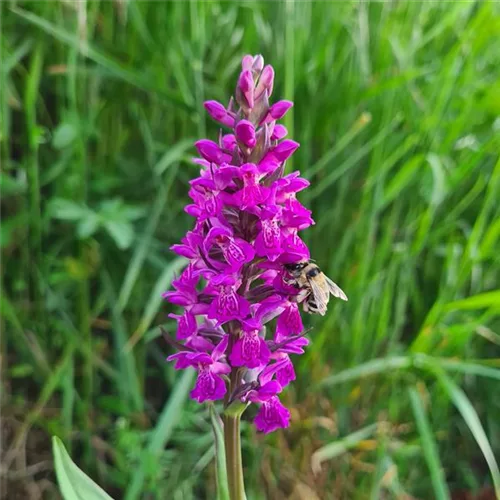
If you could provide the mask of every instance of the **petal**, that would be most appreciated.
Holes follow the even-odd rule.
[[[278,159],[278,161],[282,162],[289,158],[300,145],[296,142],[291,140],[285,140],[280,143],[276,146],[272,152],[274,156]]]
[[[277,396],[275,396],[268,401],[263,403],[254,421],[258,430],[267,434],[279,428],[285,428],[289,426],[290,414],[289,410],[282,405]]]
[[[218,400],[223,398],[226,392],[226,385],[223,379],[219,376],[212,373],[210,369],[202,369],[200,371],[194,388],[191,392],[191,397],[201,403],[207,400]]]
[[[271,136],[271,140],[280,140],[284,138],[288,133],[288,132],[285,126],[280,124],[276,124],[273,129],[272,135]]]
[[[272,105],[269,109],[269,115],[275,120],[277,120],[283,117],[290,108],[293,107],[293,102],[286,100],[281,100]]]
[[[229,339],[229,335],[225,335],[213,351],[212,356],[213,361],[218,361],[225,353],[228,345]]]

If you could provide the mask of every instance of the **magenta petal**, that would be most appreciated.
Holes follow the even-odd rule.
[[[225,154],[215,142],[205,139],[196,142],[195,145],[201,155],[208,161],[218,164],[218,165],[229,162],[232,158],[227,154]]]
[[[296,379],[296,377],[293,365],[287,355],[287,362],[281,369],[277,371],[276,376],[279,383],[282,387],[286,387],[290,382]]]
[[[300,334],[304,329],[301,317],[299,311],[297,303],[291,303],[278,318],[276,328],[277,333],[286,336],[295,334],[296,335]]]
[[[268,363],[270,359],[271,354],[264,340],[259,336],[257,330],[247,332],[243,332],[242,336],[234,345],[230,357],[231,364],[234,366],[244,366],[252,369]]]
[[[207,400],[219,400],[223,398],[226,392],[226,385],[223,379],[219,376],[213,374],[209,368],[204,368],[200,370],[194,389],[191,392],[191,398],[196,400],[201,403]]]
[[[275,120],[277,120],[283,117],[289,109],[293,106],[293,102],[285,100],[281,100],[272,105],[269,109],[269,115]]]
[[[233,152],[237,145],[236,138],[234,134],[225,134],[222,138],[222,147],[227,150]]]
[[[186,339],[195,333],[197,329],[197,325],[195,317],[189,312],[185,311],[183,315],[180,316],[172,314],[169,314],[169,317],[178,320],[178,325],[177,332],[176,336],[178,340]]]
[[[263,403],[254,421],[258,430],[267,434],[279,428],[285,428],[289,426],[290,414],[289,410],[282,405],[277,396],[275,396],[268,401]]]
[[[175,244],[170,247],[170,251],[171,250],[181,256],[183,256],[189,259],[190,259],[196,256],[196,252],[188,246],[186,245],[179,244]]]
[[[224,106],[220,103],[214,100],[204,102],[204,106],[205,108],[212,118],[218,121],[226,117],[227,111]]]
[[[229,374],[231,371],[231,367],[226,363],[218,362],[214,362],[211,366],[211,371],[215,374]]]
[[[191,366],[196,367],[201,363],[212,363],[211,357],[205,353],[196,353],[184,351],[172,355],[167,358],[167,362],[168,361],[176,360],[176,365],[173,367],[176,369],[183,369]]]
[[[212,360],[217,361],[224,355],[228,345],[229,339],[229,335],[224,335],[223,339],[221,340],[214,350],[212,354]]]
[[[261,401],[265,401],[269,399],[277,394],[282,391],[282,386],[277,380],[273,380],[261,386],[257,391],[258,396]]]
[[[243,319],[248,315],[250,310],[248,301],[242,297],[238,295],[234,289],[226,290],[230,287],[224,287],[227,289],[221,289],[217,297],[213,300],[208,313],[208,318],[217,320],[219,324],[235,319]]]
[[[287,139],[277,145],[272,152],[277,159],[282,162],[289,158],[300,145],[297,142]]]
[[[273,129],[272,135],[271,136],[271,140],[280,140],[284,138],[288,133],[286,127],[280,124],[276,124]]]

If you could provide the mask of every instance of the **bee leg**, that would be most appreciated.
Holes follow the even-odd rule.
[[[308,300],[306,300],[310,293],[311,292],[307,289],[302,289],[296,297],[296,302],[298,303],[302,303],[305,305],[307,301]]]
[[[296,280],[297,279],[291,278],[292,279],[283,278],[283,281],[286,285],[293,286],[298,289],[300,289],[300,286]]]

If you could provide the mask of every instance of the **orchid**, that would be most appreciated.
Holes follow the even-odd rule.
[[[195,218],[194,228],[172,250],[188,259],[189,265],[180,277],[172,283],[175,290],[163,294],[171,303],[184,308],[183,314],[169,316],[178,322],[175,345],[182,350],[167,359],[176,362],[175,369],[196,368],[198,375],[191,397],[199,402],[223,400],[227,419],[238,418],[248,404],[256,404],[260,407],[254,422],[258,430],[267,433],[290,425],[290,413],[279,400],[279,393],[296,378],[291,356],[300,355],[308,342],[297,304],[298,291],[282,279],[283,264],[309,259],[309,250],[298,234],[314,223],[310,211],[299,202],[296,195],[310,184],[296,171],[284,176],[286,162],[300,145],[286,138],[287,129],[276,121],[285,116],[293,105],[290,101],[282,100],[270,105],[269,100],[273,88],[275,73],[270,65],[265,66],[262,56],[244,56],[235,94],[227,107],[216,101],[207,101],[204,106],[210,116],[231,132],[220,134],[218,143],[204,138],[195,144],[200,156],[193,161],[200,166],[200,176],[191,181],[189,193],[193,203],[186,207],[186,212]],[[234,421],[226,420],[226,427],[234,428]],[[227,451],[229,461],[232,452]]]

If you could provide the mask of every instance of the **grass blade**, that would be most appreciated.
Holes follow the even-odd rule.
[[[327,378],[320,382],[319,387],[331,386],[383,373],[392,371],[393,370],[410,368],[413,363],[411,357],[399,356],[401,357],[395,357],[376,359],[367,362],[353,368],[348,369]]]
[[[409,388],[409,392],[412,408],[422,443],[422,447],[429,470],[436,500],[449,500],[450,494],[447,486],[443,469],[438,452],[438,448],[429,422],[425,413],[423,403],[420,396],[415,388]]]
[[[350,434],[319,449],[311,456],[311,465],[312,469],[315,474],[321,472],[321,463],[327,460],[330,460],[337,457],[346,452],[350,449],[356,447],[360,442],[369,438],[377,430],[377,424],[372,424]]]
[[[14,13],[33,25],[38,27],[51,36],[75,49],[80,50],[90,59],[104,68],[108,70],[111,75],[143,90],[156,92],[179,107],[186,111],[193,111],[192,107],[187,104],[174,92],[170,90],[159,86],[154,83],[158,80],[143,75],[141,71],[136,71],[124,68],[119,62],[114,60],[78,37],[66,31],[52,23],[32,13],[22,9],[16,8],[12,8]]]
[[[130,338],[125,347],[125,350],[129,351],[131,349],[140,341],[150,326],[161,305],[164,300],[162,294],[169,286],[176,275],[186,264],[186,260],[183,258],[177,258],[167,265],[165,269],[158,279],[152,291],[144,313],[135,332]]]
[[[497,497],[500,498],[500,471],[492,448],[477,413],[472,404],[462,389],[439,367],[435,366],[432,370],[438,382],[456,407],[464,419],[482,452],[490,471]]]

